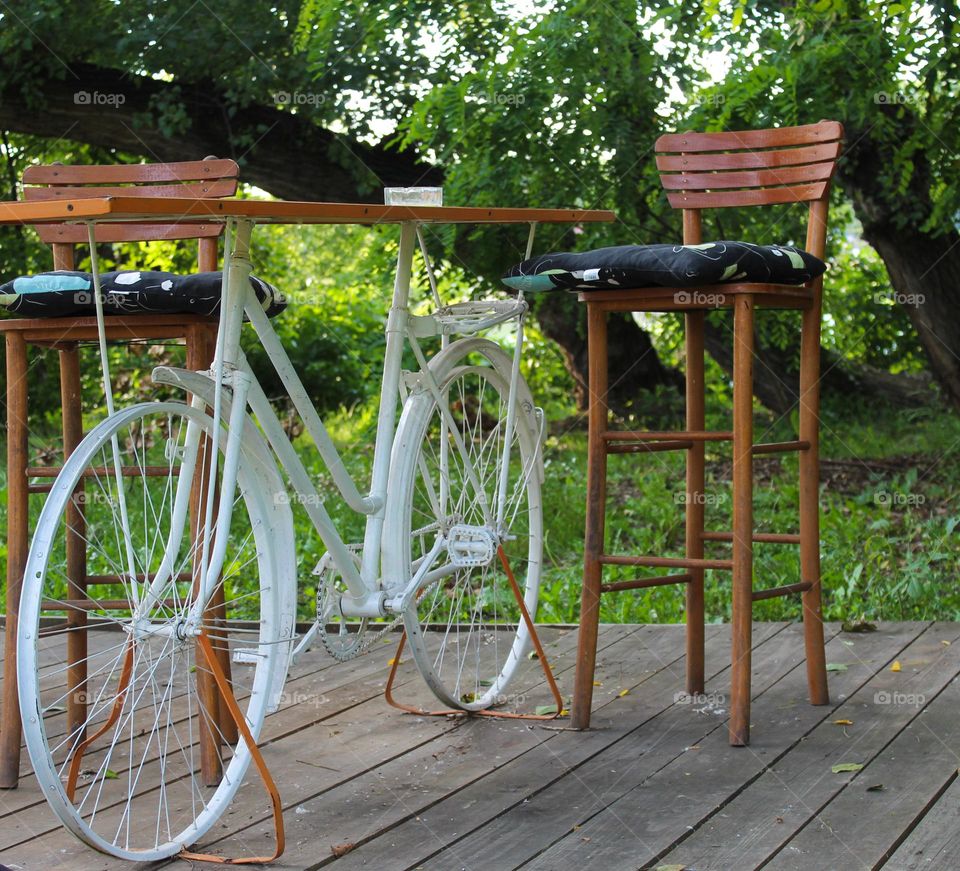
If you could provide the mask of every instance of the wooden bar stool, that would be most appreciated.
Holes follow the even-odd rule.
[[[822,276],[798,286],[758,282],[720,283],[693,288],[659,287],[580,291],[588,312],[589,388],[588,487],[580,635],[572,715],[574,728],[589,727],[601,594],[678,583],[686,585],[686,692],[693,695],[704,691],[704,573],[707,568],[732,572],[732,663],[729,735],[731,745],[749,744],[752,604],[756,600],[801,593],[809,696],[814,705],[828,704],[820,588],[818,421]],[[656,143],[658,169],[671,206],[683,210],[683,243],[689,247],[702,244],[701,209],[809,202],[805,251],[824,258],[830,181],[841,149],[842,125],[832,121],[807,126],[743,132],[674,134],[662,136]],[[684,312],[686,363],[686,430],[682,432],[611,431],[606,400],[608,387],[607,312]],[[686,451],[685,556],[675,557],[606,554],[604,543],[607,455],[621,453],[644,453],[676,450]],[[801,310],[799,428],[796,441],[753,444],[754,311],[761,307]],[[799,533],[754,534],[752,455],[799,451]],[[706,310],[717,307],[733,309],[734,330],[732,431],[705,432],[704,327]],[[707,442],[732,442],[733,531],[706,531],[704,512],[704,449]],[[753,542],[800,545],[800,577],[798,582],[757,590],[753,588]],[[608,565],[671,569],[676,573],[603,584],[602,569]],[[704,541],[732,543],[732,559],[706,558]]]
[[[29,466],[28,439],[28,346],[57,349],[59,361],[64,462],[83,438],[79,348],[98,339],[95,317],[0,319],[0,331],[5,339],[7,373],[7,478],[8,482],[7,577],[2,703],[0,710],[0,788],[16,788],[19,776],[21,733],[16,677],[17,624],[23,575],[29,550],[29,495],[48,493],[52,484],[40,482],[57,477],[61,466]],[[103,166],[32,166],[23,173],[26,200],[110,196],[170,196],[225,197],[236,193],[239,170],[234,160],[208,159],[180,163]],[[120,343],[185,339],[187,369],[207,369],[212,361],[218,319],[188,314],[134,314],[105,317],[107,339]],[[115,242],[198,239],[198,271],[217,271],[220,224],[166,224],[98,224],[95,229],[97,242]],[[67,638],[67,723],[71,732],[86,721],[86,631],[70,631]],[[86,225],[39,225],[40,240],[52,245],[54,270],[75,269],[75,244],[88,242]],[[67,540],[67,573],[72,597],[83,600],[87,583],[82,513],[77,507],[70,524],[78,533]],[[219,778],[219,761],[213,732],[200,738],[208,780]],[[222,734],[230,736],[233,720],[225,708],[218,712]],[[86,614],[77,608],[68,614],[67,627],[83,626]],[[230,658],[225,644],[219,652],[224,673],[230,675]]]

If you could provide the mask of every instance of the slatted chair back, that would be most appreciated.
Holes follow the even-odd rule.
[[[68,165],[58,164],[31,166],[23,173],[24,199],[33,201],[118,196],[154,196],[219,198],[235,195],[238,185],[239,167],[234,160],[208,157],[203,160],[155,164],[95,165]],[[96,224],[95,233],[97,242],[116,242],[199,239],[198,271],[215,271],[217,267],[217,240],[223,229],[223,224],[169,223],[149,224]],[[88,242],[88,229],[83,224],[45,224],[37,227],[41,240],[52,245],[55,269],[75,269],[75,244]]]
[[[822,259],[825,247],[827,207],[830,184],[842,146],[843,126],[834,120],[808,125],[760,130],[707,133],[678,133],[661,136],[655,144],[657,168],[670,205],[683,211],[684,244],[701,243],[701,210],[705,209],[810,202],[806,250]]]

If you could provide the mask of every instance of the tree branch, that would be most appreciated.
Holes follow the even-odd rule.
[[[420,161],[415,155],[378,145],[370,146],[318,126],[307,117],[269,106],[252,104],[235,111],[229,99],[211,84],[167,82],[86,64],[72,65],[76,78],[32,80],[28,87],[11,74],[0,78],[0,129],[54,139],[67,139],[144,156],[149,161],[165,162],[200,159],[210,154],[235,159],[242,165],[242,179],[280,198],[354,202],[369,201],[381,185],[439,184],[443,171]],[[159,127],[154,109],[159,105],[180,103],[188,116],[183,131],[168,137]],[[85,102],[81,94],[101,96]]]

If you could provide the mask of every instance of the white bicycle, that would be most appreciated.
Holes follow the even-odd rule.
[[[27,747],[42,790],[64,825],[95,849],[134,861],[156,860],[178,853],[208,833],[243,782],[266,716],[278,706],[291,659],[317,639],[339,660],[354,656],[401,619],[419,670],[437,697],[452,708],[478,712],[501,702],[531,639],[511,582],[514,576],[529,615],[537,610],[543,531],[541,495],[543,419],[520,372],[526,302],[521,298],[441,306],[427,263],[436,310],[424,317],[409,314],[411,264],[421,230],[415,222],[401,223],[398,267],[389,319],[370,488],[364,496],[349,474],[249,284],[251,219],[228,220],[223,295],[214,364],[207,373],[160,366],[153,382],[183,388],[189,400],[144,403],[109,414],[70,456],[44,505],[30,550],[20,614],[18,676]],[[338,534],[313,481],[239,348],[244,316],[256,331],[344,501],[367,519],[363,542],[347,543]],[[327,551],[316,570],[317,614],[306,637],[295,638],[298,579],[292,505],[302,505]],[[517,339],[512,355],[477,333],[499,324],[514,325]],[[68,637],[69,663],[49,661],[50,638]],[[418,369],[402,372],[404,347],[412,349]],[[428,360],[421,342],[439,337],[440,350]]]

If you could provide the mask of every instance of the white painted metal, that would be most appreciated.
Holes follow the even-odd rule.
[[[315,407],[270,322],[251,289],[248,295],[245,310],[261,343],[302,420],[307,431],[313,440],[335,485],[349,506],[358,513],[367,514],[373,513],[381,505],[374,498],[362,495],[346,468]]]
[[[367,520],[362,553],[361,576],[366,584],[373,586],[383,567],[386,585],[401,583],[404,579],[396,577],[389,566],[381,563],[381,538],[384,525],[386,498],[397,412],[403,348],[408,308],[410,282],[416,233],[415,224],[408,222],[401,225],[400,239],[392,303],[386,329],[386,346],[371,482],[370,497],[383,503]]]
[[[425,634],[417,608],[428,596],[405,595],[402,600],[388,599],[388,607],[404,606],[404,622],[417,666],[429,687],[446,704],[467,710],[480,710],[501,699],[523,658],[529,639],[525,624],[518,620],[515,635],[491,674],[484,675],[481,691],[478,674],[472,691],[463,693],[469,664],[456,660],[459,651],[468,651],[471,641],[459,626]],[[411,507],[414,487],[421,472],[418,460],[424,441],[426,427],[437,408],[437,396],[426,389],[410,395],[404,408],[395,442],[387,508],[388,524],[383,533],[384,565],[400,565],[402,574],[412,575],[411,552]],[[515,429],[522,459],[522,487],[526,488],[529,508],[528,549],[524,564],[515,568],[527,608],[532,615],[536,612],[541,568],[542,534],[542,510],[539,477],[530,474],[539,451],[539,425],[524,381],[516,383],[518,416]],[[447,384],[464,373],[483,372],[483,376],[505,400],[514,362],[500,347],[484,339],[464,339],[454,343],[430,361],[431,372],[440,386],[440,397],[444,396]],[[425,590],[460,570],[453,560],[434,568],[442,538],[442,517],[432,549],[423,562],[432,567],[418,587]],[[484,357],[491,365],[480,367],[469,364],[475,356]],[[439,637],[449,652],[438,655],[433,642]],[[497,529],[487,528],[493,542],[497,537]],[[492,571],[500,567],[492,561],[486,564]],[[456,667],[449,671],[451,657]],[[442,657],[447,656],[446,670]]]
[[[264,713],[277,705],[290,656],[305,649],[307,638],[293,652],[296,599],[296,555],[289,501],[274,458],[278,459],[349,591],[340,602],[342,614],[371,617],[402,609],[417,663],[431,688],[445,703],[473,710],[493,703],[505,689],[527,640],[525,626],[518,626],[509,661],[483,698],[470,702],[455,698],[427,660],[416,616],[417,594],[470,566],[492,566],[495,549],[510,531],[506,471],[497,486],[495,515],[447,405],[446,384],[459,373],[474,371],[467,357],[485,357],[484,376],[507,401],[506,446],[498,461],[506,468],[513,433],[517,432],[523,458],[523,486],[534,496],[528,573],[521,579],[528,609],[535,612],[539,580],[542,512],[539,502],[542,426],[520,372],[525,301],[461,303],[443,309],[422,233],[413,222],[402,223],[392,303],[386,329],[386,347],[369,495],[363,496],[348,472],[249,283],[251,219],[227,220],[221,316],[211,374],[159,367],[153,374],[157,383],[175,384],[193,393],[193,407],[174,404],[188,421],[189,441],[170,508],[172,524],[160,570],[131,619],[150,612],[159,601],[165,578],[176,570],[172,554],[179,549],[188,518],[189,494],[202,433],[217,434],[202,535],[201,566],[203,589],[192,618],[196,623],[226,557],[235,487],[262,520],[261,575],[273,580],[262,592],[263,630],[272,640],[241,656],[260,674],[251,723],[255,737]],[[420,452],[423,426],[437,407],[449,430],[483,511],[483,527],[453,524],[453,551],[439,526],[429,552],[411,560],[408,495],[415,476],[425,471]],[[304,465],[290,443],[240,349],[239,338],[245,311],[348,506],[367,517],[360,570],[333,524]],[[31,758],[53,807],[70,830],[97,848],[130,859],[134,854],[99,838],[69,805],[40,725],[35,630],[39,616],[39,595],[21,616],[20,691]],[[86,437],[57,479],[41,517],[28,562],[28,587],[42,586],[50,537],[86,462],[110,438],[118,464],[117,430],[145,407],[114,413],[95,245],[93,255],[104,388],[110,417]],[[166,857],[201,836],[224,810],[250,758],[241,745],[227,770],[229,786],[199,812],[192,826],[172,842],[135,855],[140,860]],[[419,242],[437,311],[432,317],[411,319],[408,310],[413,254]],[[471,333],[516,317],[519,326],[513,359],[495,344],[480,338],[448,339],[451,332]],[[404,340],[408,338],[421,370],[404,381],[411,389],[396,424]],[[442,439],[440,490],[431,497],[432,508],[441,516],[451,500],[447,439]],[[416,338],[440,333],[441,351],[428,362]],[[143,623],[136,637],[172,636],[172,630]],[[526,249],[529,258],[537,224],[531,223]],[[214,517],[216,487],[221,487],[219,513]],[[139,596],[138,583],[130,581],[130,597]],[[129,577],[136,572],[128,543]]]
[[[204,804],[198,806],[190,824],[169,839],[152,837],[150,826],[136,828],[132,834],[143,842],[131,845],[129,830],[120,844],[99,829],[89,807],[79,808],[67,797],[63,781],[64,769],[55,762],[45,726],[57,720],[43,709],[37,646],[41,603],[52,543],[84,470],[95,461],[118,433],[141,417],[175,415],[194,421],[208,436],[214,432],[212,419],[183,403],[146,403],[115,413],[89,433],[66,462],[43,506],[27,563],[22,604],[18,652],[18,689],[28,751],[41,788],[57,816],[70,831],[99,851],[133,861],[150,861],[172,856],[204,835],[223,812],[241,784],[251,756],[242,740],[236,747],[218,788]],[[239,466],[238,479],[252,522],[261,579],[258,660],[250,685],[251,691],[243,702],[248,725],[256,738],[273,697],[271,686],[279,664],[286,668],[287,652],[282,635],[291,631],[279,609],[280,590],[295,584],[290,556],[293,552],[292,517],[288,509],[278,512],[268,499],[280,484],[275,467],[264,463],[263,446],[250,443]],[[135,757],[129,764],[142,766],[144,761]],[[163,766],[162,752],[157,765]],[[225,448],[224,437],[217,441]]]
[[[113,394],[109,366],[103,305],[103,297],[99,266],[99,254],[95,237],[95,225],[88,221],[87,226],[91,263],[91,268],[98,335],[98,343],[105,403],[108,416],[114,413]],[[129,586],[135,602],[139,603],[139,589],[135,580],[136,574],[135,563],[130,545],[127,542],[126,553],[128,564]],[[112,446],[112,452],[116,477],[119,482],[121,475],[119,464],[119,448],[115,440]],[[125,522],[127,515],[125,497],[122,488],[118,488],[121,514]]]

